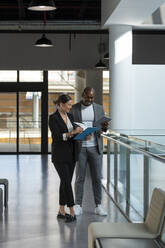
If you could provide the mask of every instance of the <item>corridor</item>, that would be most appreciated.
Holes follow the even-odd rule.
[[[125,223],[125,219],[103,190],[103,205],[109,216],[105,217],[98,216],[94,214],[94,208],[93,197],[91,193],[91,186],[89,178],[86,180],[85,187],[85,191],[83,209],[83,215],[78,217],[76,223],[64,223],[63,220],[57,220],[56,216],[58,211],[58,195],[59,179],[53,166],[50,155],[40,156],[42,155],[1,155],[0,172],[1,178],[7,178],[9,181],[9,198],[8,209],[5,210],[0,221],[0,247],[3,248],[87,248],[87,234],[88,224],[94,221],[98,221],[105,222],[105,221],[116,222],[120,221]]]

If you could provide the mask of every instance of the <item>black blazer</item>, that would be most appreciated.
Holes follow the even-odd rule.
[[[64,142],[62,133],[67,133],[68,131],[68,129],[58,110],[56,112],[50,115],[49,120],[49,127],[51,131],[52,135],[52,162],[55,163],[59,163],[77,161],[77,155],[76,149],[75,142],[72,137],[65,141]],[[75,125],[73,121],[73,115],[69,113],[67,113],[68,117],[70,120],[73,126],[74,129],[75,127]]]

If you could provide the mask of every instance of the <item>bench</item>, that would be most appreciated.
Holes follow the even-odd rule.
[[[160,189],[156,188],[153,191],[151,200],[146,219],[144,223],[110,223],[94,222],[88,225],[88,248],[94,248],[94,244],[97,238],[103,238],[130,239],[156,239],[159,235],[160,237],[163,227],[164,220],[165,214],[165,192]]]
[[[0,178],[0,185],[3,185],[4,187],[4,205],[6,209],[8,205],[8,179],[4,178]]]
[[[95,248],[108,248],[113,247],[120,248],[118,247],[135,248],[156,248],[158,247],[154,240],[152,239],[128,239],[104,238],[97,238],[95,242]]]

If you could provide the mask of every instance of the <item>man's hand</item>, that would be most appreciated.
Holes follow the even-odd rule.
[[[102,123],[101,124],[102,131],[106,132],[108,128],[108,122],[106,121]]]
[[[87,141],[91,139],[92,135],[90,135],[90,134],[86,136],[85,139]]]

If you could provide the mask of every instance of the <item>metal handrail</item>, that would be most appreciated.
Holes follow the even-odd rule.
[[[161,144],[159,144],[149,140],[146,140],[139,138],[136,137],[131,135],[119,134],[121,135],[116,137],[121,137],[121,138],[129,140],[131,136],[131,138],[135,141],[137,142],[140,141],[145,142],[146,144],[146,142],[157,146],[162,147],[165,149],[165,146]]]
[[[133,150],[143,154],[148,157],[155,159],[161,162],[165,163],[165,158],[162,157],[158,155],[156,155],[150,152],[137,147],[132,146],[116,139],[110,136],[104,135],[106,134],[101,134],[101,136],[109,140],[113,140],[112,141],[121,145],[131,150]],[[119,137],[115,136],[118,138],[120,138],[120,135]],[[122,135],[121,138],[123,138]]]

